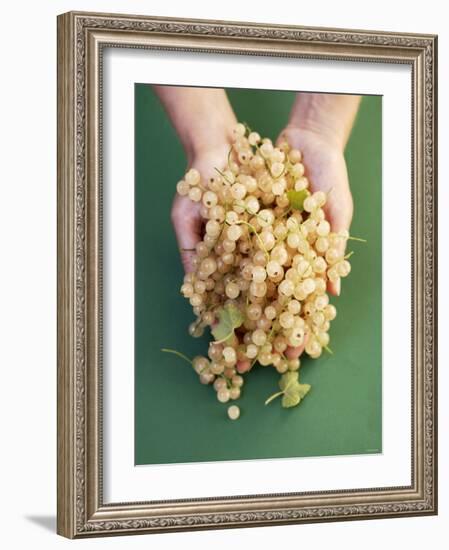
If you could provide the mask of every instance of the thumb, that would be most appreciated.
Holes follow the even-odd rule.
[[[292,141],[294,140],[289,139],[288,131],[285,127],[280,133],[276,139],[274,143],[275,148],[276,147],[280,147],[279,146],[286,142],[290,144],[293,148],[293,144]]]
[[[202,222],[199,211],[199,205],[195,203],[191,203],[186,197],[177,197],[174,202],[171,214],[171,218],[173,224],[183,266],[186,273],[194,270],[193,261],[196,252],[195,249],[197,243],[201,241],[202,226]]]

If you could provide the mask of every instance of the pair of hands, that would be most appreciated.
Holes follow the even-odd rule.
[[[302,152],[306,175],[309,179],[311,190],[330,192],[324,209],[333,231],[349,230],[353,213],[353,204],[344,154],[344,144],[323,132],[288,125],[281,133],[275,144],[287,140],[292,147],[297,148]],[[181,254],[182,263],[186,272],[192,271],[192,260],[193,254],[185,249],[193,249],[203,236],[203,221],[200,215],[200,203],[194,203],[187,197],[176,194],[172,205],[171,217]],[[211,140],[214,145],[200,148],[188,154],[188,167],[197,169],[203,178],[207,179],[216,173],[215,168],[223,169],[226,164],[230,143],[228,129],[219,140],[215,134]],[[287,348],[285,354],[290,360],[300,356],[304,350],[305,345],[295,348]],[[340,295],[340,282],[336,283],[329,283],[328,290],[332,295]],[[239,372],[244,372],[250,368],[249,362],[241,362],[237,365]],[[342,243],[342,254],[345,247]]]

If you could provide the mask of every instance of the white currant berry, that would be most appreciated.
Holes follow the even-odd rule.
[[[235,420],[239,418],[240,414],[240,410],[238,406],[236,405],[231,405],[227,410],[228,417],[233,420]]]

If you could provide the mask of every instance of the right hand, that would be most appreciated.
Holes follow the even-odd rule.
[[[187,196],[182,196],[176,193],[172,206],[171,213],[171,219],[175,232],[185,273],[193,271],[192,260],[195,254],[195,247],[202,240],[204,233],[204,221],[200,214],[201,202],[194,202]],[[187,170],[194,168],[198,170],[201,176],[202,182],[207,182],[211,176],[217,175],[215,168],[224,169],[227,163],[227,157],[231,144],[224,140],[222,144],[214,147],[213,149],[203,151],[199,154],[194,154],[191,161],[189,162]]]

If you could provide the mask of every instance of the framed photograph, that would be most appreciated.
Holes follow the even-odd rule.
[[[76,12],[58,16],[58,492],[57,533],[70,538],[437,514],[437,36],[431,35]]]

